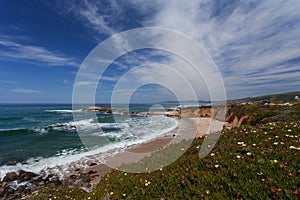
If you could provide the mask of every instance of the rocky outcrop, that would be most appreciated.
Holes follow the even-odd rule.
[[[249,117],[248,115],[239,116],[235,113],[229,108],[222,106],[202,106],[200,107],[193,107],[185,108],[181,109],[181,117],[205,117],[214,119],[220,121],[226,122],[225,127],[229,128],[238,127],[242,125]]]
[[[95,171],[89,170],[91,171],[86,171],[79,169],[71,175],[66,176],[62,179],[56,175],[52,174],[47,175],[37,174],[30,172],[21,170],[17,172],[10,172],[6,174],[6,175],[0,183],[0,199],[20,199],[36,191],[40,190],[44,188],[53,187],[59,187],[80,188],[89,191],[93,189],[91,183],[95,175]]]
[[[88,106],[90,107],[83,108],[83,110],[88,111],[100,111],[110,113],[112,113],[113,109],[114,111],[115,109],[109,107],[105,107],[93,106]]]
[[[26,195],[31,193],[31,189],[33,188],[28,186],[30,185],[34,185],[32,184],[37,183],[37,179],[35,179],[38,175],[34,173],[21,170],[18,173],[14,172],[10,172],[6,174],[6,175],[0,183],[0,198],[7,199],[17,199],[26,196]],[[16,183],[20,185],[18,187]]]
[[[170,117],[180,117],[181,113],[180,110],[173,110],[173,111],[157,112],[152,112],[140,113],[138,114],[153,115],[162,115]]]
[[[9,172],[9,174],[8,172],[4,178],[3,177],[3,182],[9,182],[17,180],[18,176],[16,172]]]
[[[234,116],[228,119],[228,121],[226,121],[226,125],[225,123],[226,128],[230,128],[239,127],[243,124],[243,122],[249,118],[249,116],[248,115],[244,115],[246,116],[242,116],[241,118],[238,118],[238,116]],[[233,120],[230,120],[231,119]]]
[[[185,108],[181,109],[181,117],[203,117],[212,118],[221,121],[225,121],[224,116],[226,116],[227,108],[223,106],[202,106],[200,107],[193,107]]]

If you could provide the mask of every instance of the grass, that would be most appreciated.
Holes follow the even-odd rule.
[[[105,176],[95,190],[91,193],[87,193],[78,189],[54,188],[49,188],[32,195],[29,199],[147,199],[295,199],[299,198],[300,192],[300,144],[300,122],[285,122],[258,124],[251,126],[247,125],[230,130],[223,131],[222,135],[212,152],[205,158],[199,159],[198,155],[203,139],[197,139],[192,142],[191,146],[180,158],[170,165],[153,172],[137,174],[127,173],[114,170]],[[173,148],[179,149],[174,146],[169,146],[166,151],[170,153]],[[149,162],[147,158],[142,162]],[[154,153],[153,157],[158,156]]]
[[[232,117],[236,116],[240,119],[243,116],[248,115],[249,117],[248,119],[243,122],[243,124],[250,124],[252,125],[263,124],[271,122],[283,122],[296,121],[300,121],[300,103],[299,103],[292,106],[272,106],[255,104],[242,106],[240,105],[232,105],[228,113],[233,113]]]

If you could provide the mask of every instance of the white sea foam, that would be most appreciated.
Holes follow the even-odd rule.
[[[4,129],[0,129],[0,131],[13,131],[27,129],[25,128],[21,128],[23,127],[19,128],[12,128]]]
[[[45,110],[45,112],[50,112],[65,113],[71,113],[78,112],[82,112],[84,111],[80,109],[78,110]]]
[[[161,136],[177,127],[178,123],[175,119],[162,116],[151,116],[146,118],[136,118],[120,123],[95,123],[93,119],[82,120],[74,122],[59,124],[54,124],[50,126],[61,128],[76,126],[76,128],[80,127],[84,129],[92,130],[96,127],[120,128],[119,131],[104,132],[102,131],[93,133],[93,135],[112,137],[117,139],[115,143],[110,143],[100,147],[96,147],[92,149],[77,149],[65,150],[54,156],[46,158],[35,158],[29,160],[24,164],[19,163],[13,166],[4,165],[0,167],[0,180],[9,172],[23,170],[38,173],[45,172],[46,174],[53,173],[63,177],[73,166],[82,167],[87,167],[87,162],[93,161],[99,163],[104,163],[107,157],[122,151],[130,146],[140,144],[154,139]]]

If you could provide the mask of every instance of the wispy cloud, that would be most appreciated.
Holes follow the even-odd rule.
[[[57,11],[60,13],[66,13],[64,12],[70,13],[74,15],[88,27],[90,28],[98,34],[105,34],[110,36],[118,32],[113,26],[114,21],[117,20],[120,15],[120,12],[122,12],[122,8],[119,6],[119,2],[114,0],[104,1],[84,0],[74,1],[65,0],[61,1],[57,1],[56,4]]]
[[[245,81],[249,81],[247,85],[252,85],[251,93],[255,94],[259,90],[263,90],[269,86],[274,88],[283,86],[282,80],[287,85],[290,83],[300,85],[300,81],[290,77],[300,77],[300,71],[295,69],[300,67],[299,61],[300,53],[300,28],[299,24],[300,18],[300,1],[285,1],[281,0],[275,1],[216,1],[196,0],[187,2],[170,0],[172,1],[156,1],[150,4],[145,1],[138,1],[134,2],[138,7],[145,3],[151,9],[157,11],[152,18],[144,22],[145,26],[165,27],[182,32],[193,38],[208,51],[218,66],[222,74],[230,96],[237,96],[243,92],[245,88],[242,86]],[[288,63],[290,60],[299,58],[297,65],[292,65]],[[171,39],[169,41],[170,45],[177,43]],[[288,90],[296,90],[300,87],[293,87]],[[273,74],[276,69],[277,74]]]
[[[93,87],[97,87],[98,83],[99,82],[93,81],[78,81],[77,83],[76,81],[76,86],[79,87],[85,87],[89,86]]]
[[[195,40],[207,50],[217,65],[223,77],[230,98],[246,95],[255,95],[262,91],[274,92],[281,88],[288,90],[298,90],[300,86],[300,62],[300,11],[300,1],[296,0],[287,1],[283,0],[272,1],[272,0],[237,1],[219,0],[221,1],[192,0],[188,2],[172,0],[167,1],[159,0],[141,0],[131,1],[126,4],[115,1],[105,6],[97,1],[86,0],[77,5],[69,2],[72,8],[70,12],[83,19],[90,28],[100,34],[112,35],[122,30],[122,19],[128,17],[127,8],[135,9],[135,14],[140,15],[139,22],[142,26],[148,26],[168,28],[184,33]],[[136,54],[123,60],[122,65],[126,62],[137,65],[144,63],[156,65],[156,61],[145,54],[145,59],[141,60],[136,59]],[[175,66],[181,65],[182,69],[187,67],[176,58],[170,58],[160,63]],[[170,46],[176,45],[178,41],[171,38],[163,38],[157,43],[164,41]],[[115,44],[121,46],[120,51],[128,48],[122,38]],[[160,74],[162,70],[158,66],[150,69],[152,74]],[[145,77],[141,70],[136,78],[142,81]],[[180,48],[189,52],[189,47],[183,44]],[[117,26],[115,19],[119,19]],[[297,61],[291,63],[292,59]],[[133,63],[129,60],[133,58]],[[191,73],[187,69],[186,73]]]
[[[31,93],[38,93],[41,91],[37,90],[26,89],[22,89],[18,88],[20,89],[13,89],[10,91],[17,93],[24,93],[26,94]]]
[[[12,36],[8,36],[0,35],[0,60],[19,61],[25,61],[37,64],[41,64],[42,63],[51,66],[73,66],[78,68],[79,64],[74,58],[68,57],[59,52],[51,51],[44,47],[35,45],[23,44],[24,43],[18,41]]]
[[[17,84],[17,82],[6,80],[0,80],[0,83],[9,84]]]

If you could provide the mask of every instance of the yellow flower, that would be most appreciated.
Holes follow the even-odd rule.
[[[110,191],[110,195],[113,195],[115,193],[111,192]]]
[[[151,184],[151,182],[147,180],[145,180],[145,185],[146,187]]]
[[[277,160],[273,160],[273,164],[274,162],[275,164],[279,162]]]
[[[218,168],[220,166],[216,164],[215,167],[216,168]]]
[[[251,152],[247,152],[247,155],[250,156],[251,154]]]
[[[254,146],[256,146],[255,142],[253,145]]]
[[[239,155],[235,156],[239,159],[242,157]]]
[[[292,149],[296,149],[296,147],[295,146],[291,146],[288,148]]]
[[[260,176],[264,174],[262,172],[258,172],[258,173],[256,174]]]
[[[215,154],[213,153],[211,153],[211,156],[215,156]]]
[[[124,198],[126,195],[124,192],[123,194]]]

